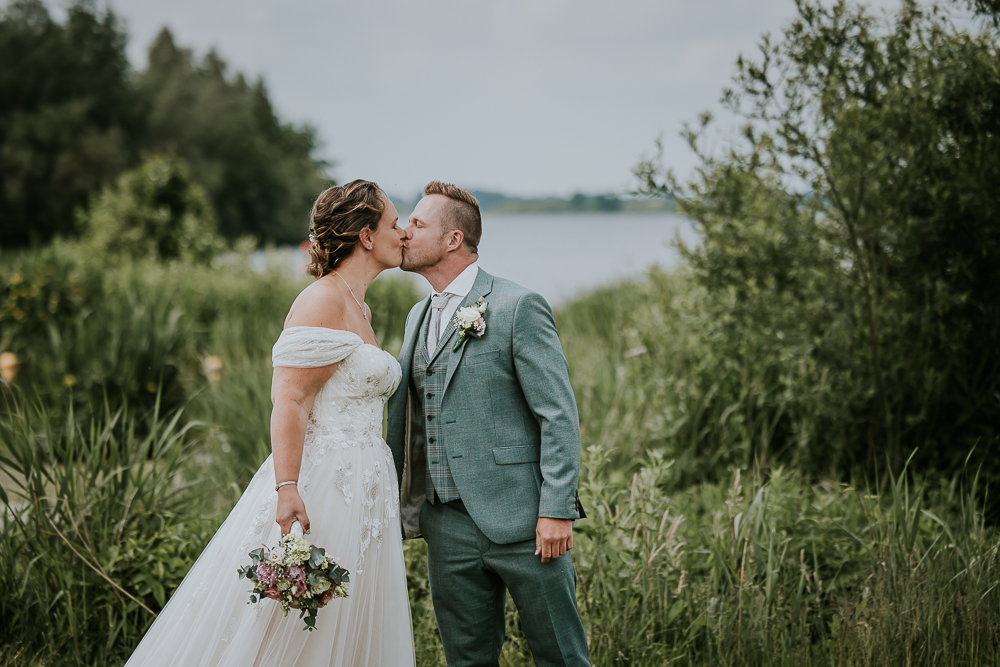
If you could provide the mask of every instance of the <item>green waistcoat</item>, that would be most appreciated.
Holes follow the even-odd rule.
[[[460,497],[450,470],[442,436],[441,406],[450,348],[439,344],[433,360],[429,360],[427,344],[428,317],[425,317],[419,332],[412,368],[411,381],[415,390],[413,394],[414,404],[422,415],[426,446],[427,474],[425,487],[426,499],[432,503],[435,489],[441,501],[450,502]]]

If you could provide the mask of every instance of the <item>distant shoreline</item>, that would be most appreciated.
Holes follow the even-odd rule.
[[[498,193],[472,191],[480,203],[482,214],[502,214],[506,215],[535,214],[634,214],[639,213],[666,214],[675,213],[674,200],[658,199],[623,198],[613,194],[591,195],[576,194],[569,198],[553,197],[531,198],[513,197]],[[411,199],[390,195],[398,210],[410,212],[415,207],[417,199]]]

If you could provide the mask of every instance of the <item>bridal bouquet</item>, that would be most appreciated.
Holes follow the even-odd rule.
[[[298,609],[308,631],[315,628],[317,610],[336,598],[348,597],[349,593],[349,572],[339,564],[338,560],[327,556],[324,549],[316,547],[302,537],[301,530],[295,531],[293,526],[293,532],[283,535],[273,548],[262,547],[249,553],[252,563],[237,569],[240,579],[247,578],[254,586],[249,598],[249,603],[257,603],[266,597],[279,602],[285,617],[291,607]]]

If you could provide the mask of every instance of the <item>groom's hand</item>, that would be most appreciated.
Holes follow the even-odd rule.
[[[568,519],[559,519],[539,517],[536,527],[536,556],[541,556],[541,562],[546,563],[566,553],[573,546],[572,535],[572,521]]]

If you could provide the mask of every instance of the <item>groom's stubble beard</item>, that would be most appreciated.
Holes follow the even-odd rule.
[[[404,246],[403,256],[400,268],[404,271],[416,273],[420,273],[433,267],[441,261],[445,255],[444,248],[440,246],[434,249],[438,252],[432,253],[427,251],[421,252],[416,252]]]

